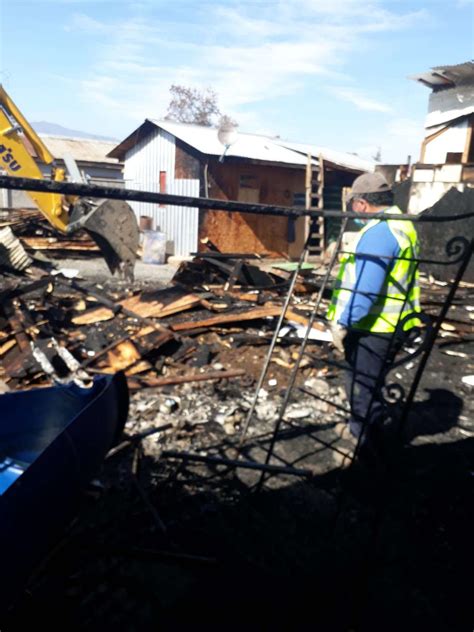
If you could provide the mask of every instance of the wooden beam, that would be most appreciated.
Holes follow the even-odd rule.
[[[170,329],[174,331],[190,330],[195,328],[208,327],[228,323],[232,323],[244,321],[254,320],[262,318],[276,316],[281,313],[282,307],[277,305],[267,305],[260,308],[256,308],[249,311],[241,312],[234,312],[230,314],[221,314],[209,317],[204,319],[171,324]]]
[[[469,162],[469,157],[473,136],[474,117],[472,114],[468,119],[468,128],[466,137],[466,141],[462,157],[462,163],[465,164]]]
[[[147,297],[145,292],[123,300],[117,303],[119,310],[127,310],[143,318],[161,318],[181,312],[196,306],[200,304],[201,298],[194,294],[190,293],[184,293],[177,288],[170,288],[157,292],[153,295]],[[101,307],[89,310],[73,318],[72,322],[77,325],[91,324],[112,319],[115,314],[113,310],[107,307]]]
[[[99,252],[99,249],[92,240],[82,241],[62,240],[50,237],[24,237],[20,236],[20,240],[27,249],[34,250],[44,250],[48,251],[55,250],[69,250],[74,251]]]
[[[247,372],[243,369],[231,369],[233,370],[221,371],[217,371],[205,373],[197,373],[179,376],[180,375],[158,378],[137,378],[135,377],[127,378],[127,382],[130,389],[134,390],[138,390],[143,387],[156,387],[168,385],[179,384],[201,381],[206,381],[226,379],[243,376]]]
[[[449,126],[446,126],[434,133],[424,138],[422,142],[420,161],[422,163],[424,163],[427,145],[433,140],[437,138],[447,131],[448,127]]]

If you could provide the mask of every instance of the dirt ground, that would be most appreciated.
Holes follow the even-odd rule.
[[[56,265],[61,268],[76,270],[82,277],[99,282],[106,282],[111,283],[112,280],[109,271],[105,262],[102,258],[92,258],[89,257],[80,259],[76,258],[57,260]],[[145,263],[141,261],[137,261],[135,265],[135,280],[140,283],[168,284],[175,272],[179,264],[178,259],[162,265]]]
[[[136,442],[106,460],[98,477],[83,498],[80,510],[61,543],[31,579],[27,590],[2,620],[2,631],[29,630],[40,623],[54,630],[126,630],[235,629],[398,630],[404,629],[469,630],[473,623],[471,589],[472,489],[474,466],[474,393],[460,381],[463,375],[474,373],[473,336],[460,341],[444,337],[438,340],[425,371],[401,441],[398,427],[388,427],[383,453],[376,462],[355,461],[350,467],[340,467],[355,445],[340,431],[347,406],[343,395],[341,371],[325,362],[342,360],[324,343],[313,343],[309,349],[320,360],[302,368],[297,385],[307,385],[314,395],[295,389],[277,439],[273,464],[310,470],[311,476],[266,475],[254,470],[176,458],[170,451],[190,452],[203,457],[236,458],[243,424],[268,345],[226,345],[233,333],[229,331],[203,339],[223,367],[245,368],[244,378],[149,389],[132,393],[127,435],[162,427],[163,431]],[[278,349],[279,362],[271,365],[246,442],[240,452],[241,460],[260,463],[265,459],[297,345],[286,344]],[[410,363],[397,367],[389,379],[408,391],[418,365]]]

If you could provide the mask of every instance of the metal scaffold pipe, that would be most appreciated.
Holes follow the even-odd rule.
[[[326,217],[354,219],[352,218],[367,219],[363,213],[322,209],[311,209],[263,204],[252,204],[240,202],[151,192],[70,182],[63,182],[6,176],[0,176],[0,189],[9,189],[31,191],[60,193],[66,195],[77,195],[82,197],[103,198],[133,202],[144,202],[176,206],[233,212],[270,215],[292,218],[304,217]],[[402,215],[390,213],[377,213],[377,218],[383,220],[389,220],[419,222],[441,222],[474,217],[474,212],[460,214],[431,216],[417,215]]]

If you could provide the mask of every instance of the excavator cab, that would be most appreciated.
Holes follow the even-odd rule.
[[[105,200],[99,201],[47,192],[27,192],[52,226],[65,234],[71,234],[81,229],[85,229],[97,244],[112,274],[117,272],[127,280],[132,281],[134,268],[139,241],[139,233],[136,218],[130,206],[125,201]],[[55,159],[6,92],[0,83],[0,169],[4,169],[11,176],[43,179],[43,175],[33,156],[45,164],[52,166],[51,178],[56,181],[65,181],[66,173],[64,169],[54,167]],[[69,173],[69,179],[73,181],[84,181],[72,157],[64,157],[64,161]]]

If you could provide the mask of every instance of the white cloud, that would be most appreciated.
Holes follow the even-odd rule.
[[[254,36],[261,38],[275,37],[284,33],[283,23],[263,18],[253,17],[247,17],[240,8],[228,6],[217,6],[214,11],[214,17],[222,26],[223,31],[230,33],[234,32],[240,39],[244,35],[245,37]]]
[[[351,103],[361,110],[388,113],[393,112],[392,107],[387,104],[383,103],[365,95],[359,90],[348,87],[336,87],[330,89],[331,92],[340,98]]]
[[[390,155],[399,155],[401,160],[406,158],[407,155],[411,155],[412,163],[419,160],[421,149],[421,144],[424,137],[424,121],[421,117],[419,121],[406,118],[394,118],[387,124],[386,131],[387,146],[386,148]]]
[[[387,132],[391,135],[408,139],[417,138],[421,141],[424,136],[424,125],[423,120],[418,121],[407,118],[396,118],[389,121],[387,125]]]
[[[428,16],[428,12],[424,9],[406,12],[399,14],[385,8],[379,0],[374,0],[366,2],[360,2],[360,0],[294,0],[288,5],[293,8],[293,12],[302,11],[308,15],[324,19],[325,23],[349,26],[355,33],[362,33],[378,31],[392,31],[409,27]]]
[[[129,4],[131,0],[42,0],[43,4],[62,5],[77,5],[90,6],[92,2],[99,5],[104,4],[112,4],[116,6],[119,4]],[[38,0],[24,0],[25,2],[29,2],[32,4],[36,4]],[[149,0],[152,2],[155,0]]]
[[[106,33],[108,30],[106,25],[84,14],[74,14],[70,25],[67,25],[66,30],[70,31],[77,30],[91,34]]]
[[[280,0],[271,3],[235,2],[186,5],[188,11],[180,22],[174,21],[163,10],[153,19],[132,17],[118,21],[99,21],[83,13],[74,15],[70,27],[98,40],[95,64],[80,82],[84,99],[90,103],[107,104],[110,117],[122,117],[139,124],[145,116],[163,116],[169,99],[168,88],[174,82],[200,88],[211,86],[218,92],[221,109],[241,120],[242,109],[267,100],[300,93],[308,78],[324,78],[324,87],[360,109],[386,113],[392,112],[390,106],[373,99],[362,91],[339,85],[331,89],[331,84],[351,81],[343,75],[345,63],[359,46],[366,46],[367,33],[390,31],[408,27],[415,19],[419,19],[420,12],[397,12],[386,9],[378,0],[363,4],[356,0]],[[142,8],[154,5],[141,2]]]
[[[405,162],[409,154],[411,157],[411,161],[415,162],[419,159],[421,147],[421,143],[424,135],[423,119],[418,120],[406,118],[391,118],[379,131],[370,133],[366,136],[364,144],[355,148],[356,153],[365,158],[371,158],[377,153],[377,149],[381,148],[382,162],[395,164]]]

